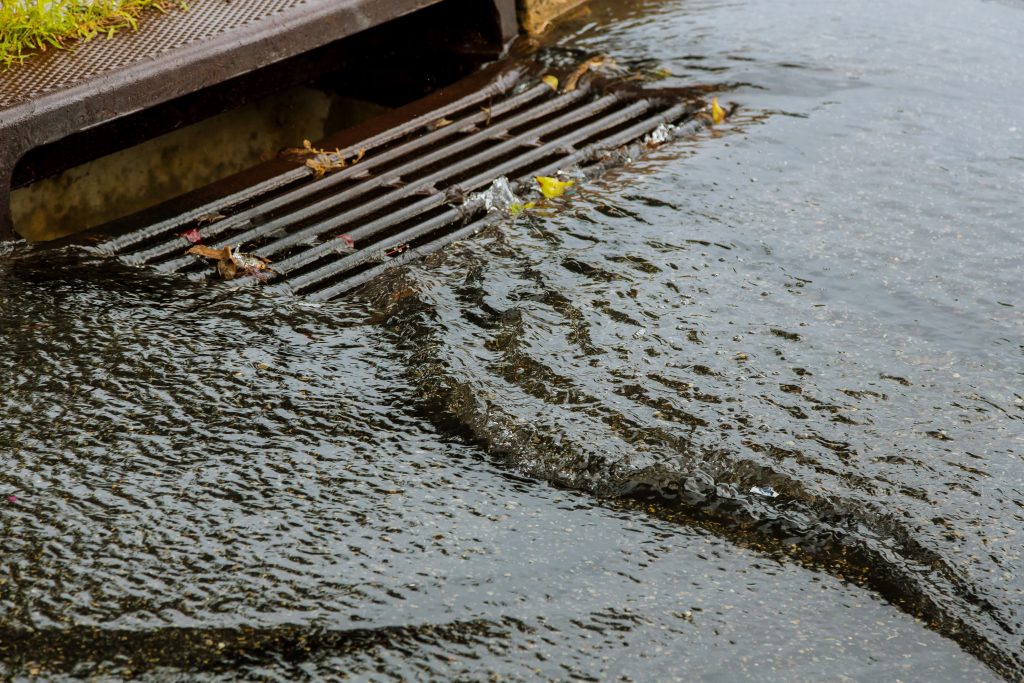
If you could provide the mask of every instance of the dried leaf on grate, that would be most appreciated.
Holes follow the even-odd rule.
[[[303,160],[304,165],[314,171],[315,176],[319,178],[328,173],[345,168],[349,165],[358,163],[365,156],[365,149],[359,149],[355,157],[348,163],[339,147],[332,151],[327,149],[314,147],[309,140],[304,140],[302,148],[294,147],[284,149],[281,154],[286,157],[290,157],[296,160]]]
[[[215,248],[204,245],[194,245],[186,253],[205,258],[215,260],[218,274],[225,280],[229,280],[248,275],[259,277],[264,274],[275,272],[267,265],[272,261],[264,257],[234,250],[229,245],[222,248]]]

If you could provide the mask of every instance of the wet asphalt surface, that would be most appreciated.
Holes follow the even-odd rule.
[[[319,305],[111,266],[83,251],[0,246],[0,676],[21,680],[904,680],[1022,680],[1024,643],[1024,328],[1020,214],[1024,172],[1023,9],[1013,2],[762,2],[599,2],[546,38],[541,55],[555,62],[603,53],[630,67],[664,69],[671,85],[711,84],[738,113],[712,133],[662,147],[628,168],[379,281],[349,300]]]

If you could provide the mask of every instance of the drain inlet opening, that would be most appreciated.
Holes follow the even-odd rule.
[[[383,114],[459,80],[502,52],[501,35],[491,5],[470,0],[447,0],[388,23],[166,103],[109,122],[31,150],[18,161],[13,172],[10,205],[15,232],[31,241],[46,241],[69,235],[137,213],[275,158],[283,148],[301,146],[303,140],[317,140]]]

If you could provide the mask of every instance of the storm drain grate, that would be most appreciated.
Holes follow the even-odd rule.
[[[404,122],[341,149],[344,158],[362,157],[358,162],[322,177],[306,165],[292,168],[159,221],[133,228],[99,244],[97,248],[130,264],[205,278],[212,272],[210,262],[185,253],[197,240],[216,248],[229,245],[272,260],[267,286],[318,300],[331,299],[362,284],[389,268],[474,234],[504,216],[488,209],[479,193],[501,177],[508,178],[513,189],[525,187],[535,177],[572,169],[589,176],[624,160],[623,148],[657,131],[695,131],[704,125],[704,103],[687,91],[647,90],[626,84],[590,83],[570,92],[558,92],[540,80],[535,70],[522,69],[501,74],[484,87],[409,116]]]

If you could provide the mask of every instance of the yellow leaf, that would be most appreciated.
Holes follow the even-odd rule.
[[[541,80],[555,91],[557,92],[559,85],[559,81],[557,77],[549,74],[544,76]]]
[[[719,104],[717,96],[712,100],[711,111],[713,124],[721,124],[726,118],[726,112]]]
[[[545,198],[555,198],[564,194],[565,190],[574,185],[575,181],[571,180],[567,181],[560,181],[553,177],[537,176],[536,179]]]
[[[525,211],[534,208],[536,203],[530,202],[523,204],[516,202],[509,205],[508,210],[511,217],[515,218]]]

